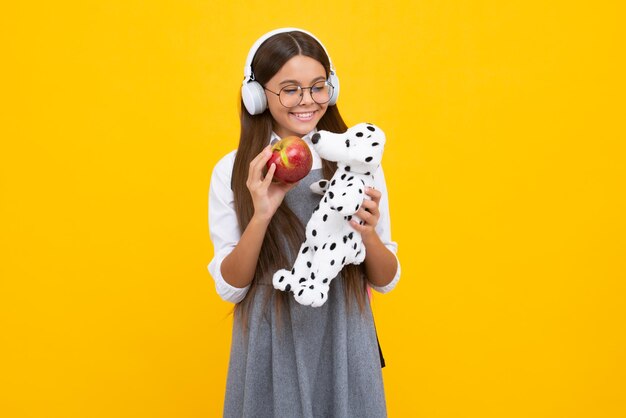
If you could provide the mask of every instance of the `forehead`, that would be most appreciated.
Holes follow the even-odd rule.
[[[304,85],[320,78],[321,77],[326,78],[326,72],[324,66],[318,61],[310,57],[301,55],[297,55],[288,60],[268,83],[279,84],[288,80],[292,80]]]

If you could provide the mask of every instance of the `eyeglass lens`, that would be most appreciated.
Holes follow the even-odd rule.
[[[303,90],[309,89],[313,101],[319,104],[323,104],[328,102],[332,96],[333,88],[327,81],[320,81],[309,87],[303,87],[296,85],[289,85],[282,88],[279,94],[279,101],[286,107],[293,107],[298,105],[302,101],[304,94]]]

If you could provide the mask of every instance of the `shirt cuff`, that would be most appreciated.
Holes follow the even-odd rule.
[[[392,252],[396,258],[397,264],[397,269],[396,274],[390,283],[384,286],[376,286],[372,284],[372,283],[368,281],[368,285],[372,288],[378,292],[383,294],[389,292],[394,289],[398,282],[400,278],[401,269],[399,260],[396,254],[392,250]]]
[[[216,255],[207,267],[215,282],[216,290],[220,297],[225,301],[236,303],[240,302],[246,295],[250,285],[243,288],[235,287],[225,281],[221,273],[221,264],[224,259],[232,249],[228,249],[229,251],[225,254]]]

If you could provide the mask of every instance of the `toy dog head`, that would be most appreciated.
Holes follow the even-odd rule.
[[[344,133],[334,133],[327,131],[319,131],[312,136],[311,141],[315,149],[321,158],[331,161],[337,162],[338,166],[344,166],[348,168],[347,171],[351,171],[364,174],[373,174],[381,163],[385,140],[385,135],[383,131],[375,125],[368,123],[361,123],[350,128]]]

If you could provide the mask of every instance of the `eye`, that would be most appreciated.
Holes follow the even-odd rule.
[[[299,87],[294,85],[295,86],[287,86],[282,89],[282,91],[284,94],[291,95],[297,94],[299,90]]]
[[[322,92],[327,90],[327,86],[326,82],[317,82],[311,87],[311,91],[315,93],[317,93]]]

